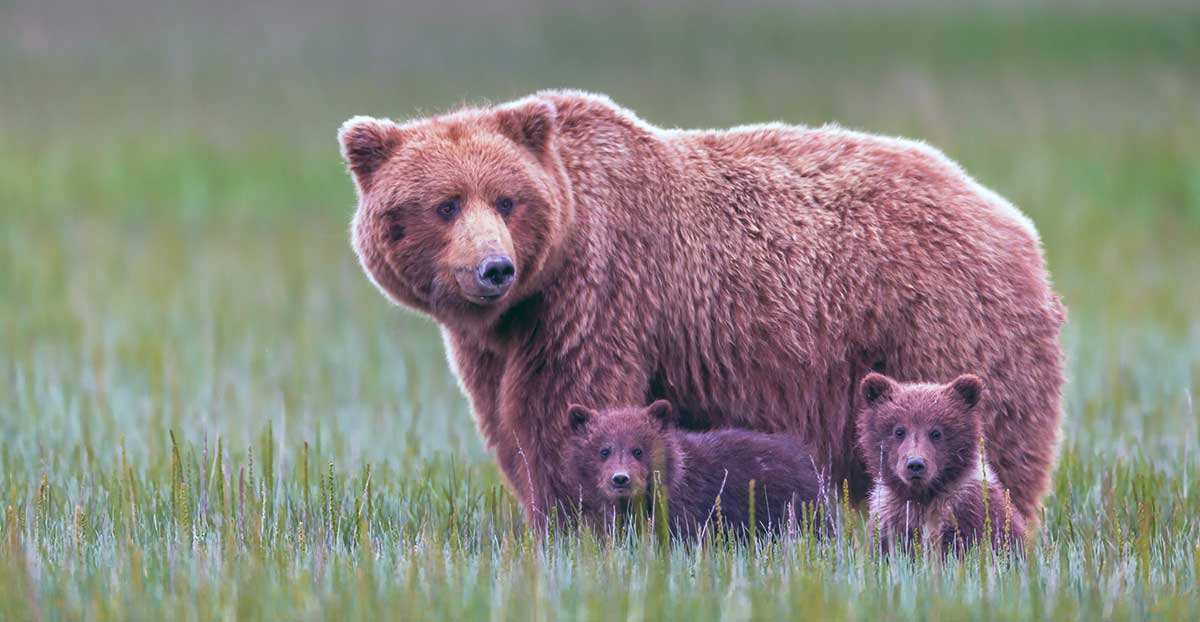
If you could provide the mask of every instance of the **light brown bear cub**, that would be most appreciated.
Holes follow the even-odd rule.
[[[873,524],[879,531],[884,549],[909,549],[919,539],[923,547],[959,553],[982,540],[989,529],[994,547],[1020,550],[1026,526],[1019,512],[1014,511],[1009,494],[993,477],[980,450],[982,427],[978,407],[984,388],[981,378],[966,374],[946,385],[899,383],[881,374],[871,373],[859,385],[864,408],[858,420],[860,448],[876,484],[870,496],[870,511]]]

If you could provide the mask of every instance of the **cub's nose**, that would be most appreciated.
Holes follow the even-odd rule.
[[[483,259],[478,266],[476,272],[476,281],[486,296],[497,297],[505,293],[514,280],[516,273],[516,269],[511,259],[505,255],[492,255]]]
[[[911,458],[905,463],[906,470],[910,476],[923,476],[926,470],[926,464],[924,459],[920,458]]]
[[[624,472],[618,472],[612,476],[611,480],[614,485],[622,487],[628,485],[630,480],[629,476]]]

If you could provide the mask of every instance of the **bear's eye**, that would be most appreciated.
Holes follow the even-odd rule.
[[[456,197],[443,202],[438,205],[436,209],[437,212],[440,217],[446,220],[453,218],[459,212],[459,199]]]
[[[635,459],[639,459],[641,458],[643,454],[642,449],[638,448],[634,448],[632,451],[632,454]]]
[[[496,202],[496,210],[503,216],[507,216],[511,214],[515,206],[515,203],[513,199],[509,197],[501,197]]]
[[[934,429],[930,431],[929,436],[931,440],[936,441],[940,440],[942,437],[942,431],[939,429]]]
[[[906,434],[905,428],[901,427],[896,427],[894,430],[894,434],[895,438],[899,439],[903,439]]]
[[[607,459],[611,453],[611,449],[607,447],[600,449],[600,457],[603,459]]]

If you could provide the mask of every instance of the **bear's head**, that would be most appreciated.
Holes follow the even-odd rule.
[[[861,381],[859,391],[863,406],[858,419],[859,446],[871,474],[877,482],[882,482],[900,499],[925,502],[952,487],[979,466],[980,417],[977,408],[983,393],[983,382],[978,376],[966,374],[945,385],[899,383],[881,374],[871,373]]]
[[[579,405],[570,405],[567,414],[573,437],[567,461],[573,475],[579,478],[584,495],[598,493],[601,498],[613,503],[621,503],[646,494],[652,490],[654,472],[659,471],[664,486],[668,486],[670,453],[668,436],[675,424],[674,409],[669,401],[658,400],[648,406],[611,409],[601,412]]]
[[[466,109],[440,116],[398,124],[386,119],[355,117],[345,122],[339,133],[342,155],[355,181],[359,201],[352,225],[352,241],[360,262],[377,287],[393,301],[429,313],[441,322],[488,322],[516,302],[535,292],[546,278],[574,217],[571,189],[556,146],[557,115],[553,102],[534,97],[498,107]]]

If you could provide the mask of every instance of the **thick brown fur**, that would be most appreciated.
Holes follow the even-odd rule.
[[[668,398],[678,406],[683,426],[695,429],[736,426],[759,431],[799,432],[836,481],[847,479],[857,500],[864,497],[870,483],[855,447],[856,385],[873,368],[903,380],[950,380],[959,369],[979,369],[992,383],[980,413],[992,448],[993,467],[1024,516],[1036,516],[1054,460],[1061,413],[1063,307],[1050,288],[1036,231],[1017,209],[967,176],[957,165],[923,144],[828,127],[810,128],[776,124],[703,131],[659,130],[604,97],[573,91],[547,91],[506,105],[468,109],[403,123],[359,117],[346,122],[339,136],[360,197],[351,237],[364,269],[389,299],[435,318],[484,437],[532,520],[571,494],[561,468],[569,428],[560,413],[571,402],[611,406]],[[514,260],[516,279],[498,300],[480,298],[468,282],[480,259],[501,254]]]
[[[660,399],[649,406],[613,408],[601,412],[578,405],[569,407],[568,416],[574,434],[566,452],[566,475],[583,518],[595,526],[606,527],[630,509],[630,504],[641,498],[649,507],[656,485],[661,486],[667,502],[670,531],[679,536],[696,537],[719,518],[720,524],[736,533],[744,533],[750,525],[750,481],[754,481],[754,522],[759,532],[778,531],[789,525],[794,527],[816,508],[820,483],[813,458],[798,436],[790,433],[768,434],[733,428],[692,433],[675,427],[675,413],[670,403]]]
[[[962,551],[989,536],[995,548],[1021,552],[1025,531],[1025,519],[1013,508],[1008,491],[992,477],[987,461],[980,453],[982,427],[978,407],[984,394],[982,379],[972,375],[962,375],[947,385],[925,384],[900,384],[883,375],[872,372],[859,385],[864,407],[858,421],[859,443],[875,485],[870,496],[871,520],[879,532],[884,549],[910,549],[916,540],[945,553]]]

